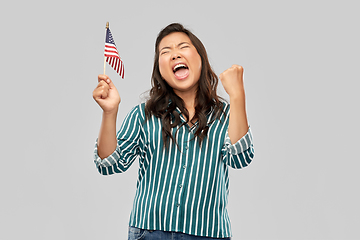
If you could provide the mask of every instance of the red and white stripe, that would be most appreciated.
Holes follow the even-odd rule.
[[[124,67],[123,62],[120,57],[116,47],[114,44],[106,43],[105,44],[105,50],[104,54],[106,58],[106,62],[108,62],[111,67],[123,78],[124,78]]]

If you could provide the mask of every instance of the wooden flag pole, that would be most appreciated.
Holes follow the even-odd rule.
[[[104,74],[105,76],[106,64],[106,56],[104,56]],[[106,25],[106,32],[107,34],[107,30],[109,27],[109,22],[107,22]]]

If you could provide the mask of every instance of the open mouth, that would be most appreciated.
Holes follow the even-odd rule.
[[[189,69],[186,64],[180,63],[178,64],[177,64],[173,67],[173,71],[176,78],[180,80],[183,79],[185,79],[189,74]]]

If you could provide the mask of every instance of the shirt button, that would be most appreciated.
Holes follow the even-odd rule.
[[[185,149],[188,150],[188,146],[186,146]]]
[[[179,203],[175,206],[180,207],[180,204]]]
[[[186,169],[187,166],[185,165],[183,165],[183,169]]]
[[[182,184],[179,184],[179,187],[182,188]]]

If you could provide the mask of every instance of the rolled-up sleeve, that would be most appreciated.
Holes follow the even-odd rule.
[[[116,173],[121,173],[127,170],[132,164],[139,154],[140,150],[139,148],[141,123],[138,117],[138,107],[135,107],[129,112],[124,121],[120,129],[117,134],[117,146],[114,152],[105,158],[101,159],[98,154],[97,144],[97,140],[96,140],[94,152],[94,162],[99,172],[104,175],[110,175]]]
[[[247,166],[251,163],[254,157],[253,139],[250,127],[249,126],[248,132],[240,139],[239,139],[236,143],[232,144],[231,141],[227,131],[225,141],[222,151],[223,156],[223,160],[225,163],[233,168],[239,169]]]

